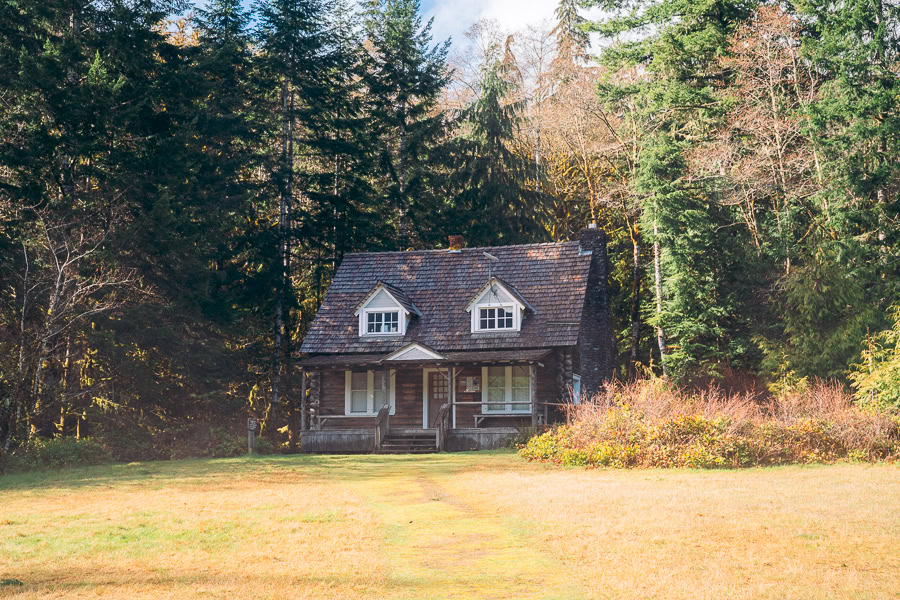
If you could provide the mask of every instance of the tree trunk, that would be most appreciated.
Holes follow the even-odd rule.
[[[658,224],[656,214],[654,214],[653,226],[654,232],[653,250],[654,258],[654,273],[656,304],[656,318],[657,322],[656,326],[658,346],[660,353],[660,360],[664,377],[669,377],[666,359],[667,355],[667,347],[665,334],[661,323],[662,309],[662,282],[661,269],[660,248],[658,232]]]
[[[639,234],[636,224],[630,227],[633,250],[633,263],[632,268],[633,272],[631,314],[631,351],[629,361],[628,375],[632,380],[636,375],[636,366],[638,359],[641,321],[640,316],[640,286],[641,276],[640,253],[641,252]]]

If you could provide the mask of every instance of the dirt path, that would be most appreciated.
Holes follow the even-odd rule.
[[[580,586],[565,571],[554,556],[542,550],[527,525],[500,511],[479,507],[449,493],[437,477],[425,469],[407,466],[401,473],[351,483],[354,492],[367,499],[385,530],[383,546],[377,551],[386,568],[392,598],[455,598],[575,599],[587,597]]]

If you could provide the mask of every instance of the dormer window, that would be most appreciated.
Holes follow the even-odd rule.
[[[358,304],[354,313],[359,319],[359,337],[378,336],[401,336],[405,335],[410,320],[415,316],[421,316],[420,312],[404,292],[398,288],[380,280],[375,286]]]
[[[514,305],[510,305],[499,307],[479,307],[478,330],[487,330],[514,329]]]
[[[372,335],[385,334],[397,334],[401,330],[399,329],[400,321],[399,310],[389,311],[371,310],[365,311],[366,317],[366,334]]]
[[[487,283],[478,291],[469,303],[465,309],[471,314],[471,333],[492,333],[515,332],[520,330],[527,310],[535,312],[533,308],[512,285],[502,281],[496,277],[491,277]]]

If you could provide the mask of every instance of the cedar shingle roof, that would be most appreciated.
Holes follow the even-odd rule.
[[[415,340],[438,351],[459,350],[483,350],[507,348],[547,348],[576,345],[591,257],[579,254],[579,242],[566,242],[482,248],[465,248],[458,252],[439,250],[347,254],[341,264],[301,348],[305,353],[372,353],[391,352]],[[464,310],[470,299],[489,279],[489,265],[483,251],[487,251],[501,259],[490,268],[493,275],[513,288],[535,311],[526,313],[520,332],[490,333],[471,333],[470,314]],[[379,281],[402,291],[408,301],[418,308],[422,316],[412,318],[404,336],[360,338],[354,310]]]

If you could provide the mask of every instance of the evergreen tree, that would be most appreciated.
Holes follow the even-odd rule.
[[[440,209],[445,201],[440,195],[443,154],[441,144],[446,134],[446,119],[438,105],[439,95],[450,79],[446,63],[449,41],[432,46],[431,21],[422,26],[419,0],[368,0],[364,6],[364,29],[369,50],[366,68],[368,122],[379,150],[377,189],[384,205],[389,206],[395,216],[392,221],[396,234],[395,245],[402,248],[432,243],[434,234],[428,226],[429,213]]]
[[[808,226],[809,233],[796,267],[785,280],[779,301],[783,324],[770,339],[768,368],[803,376],[844,376],[868,333],[888,327],[887,310],[900,294],[900,229],[897,224],[900,207],[896,184],[900,178],[900,119],[897,66],[900,51],[900,6],[879,0],[854,0],[838,3],[810,0],[797,3],[809,26],[803,33],[802,50],[823,82],[819,96],[806,110],[809,136],[818,147],[824,171],[829,174],[813,205],[821,208]]]
[[[587,50],[590,44],[587,30],[588,22],[579,12],[579,0],[560,0],[554,12],[558,22],[551,33],[556,36],[557,44],[557,60],[567,63],[586,58]]]
[[[684,153],[697,139],[701,139],[723,110],[713,94],[729,77],[718,65],[717,58],[727,51],[729,36],[738,23],[746,19],[753,4],[740,0],[710,0],[698,3],[687,0],[647,0],[634,5],[603,1],[590,3],[613,13],[610,18],[591,26],[612,42],[600,56],[609,74],[599,87],[600,95],[609,107],[630,106],[621,123],[626,138],[628,127],[635,133],[640,169],[632,184],[643,201],[644,231],[654,231],[654,279],[657,307],[651,321],[657,328],[658,346],[664,371],[669,368],[667,328],[678,334],[675,344],[680,348],[705,349],[687,362],[716,372],[718,364],[734,363],[750,346],[737,330],[737,338],[722,340],[712,346],[709,342],[732,330],[728,322],[731,315],[741,314],[740,296],[729,294],[725,287],[743,268],[741,261],[725,259],[703,292],[690,288],[697,283],[695,267],[681,259],[712,250],[725,258],[744,243],[727,228],[733,220],[725,211],[713,210],[715,203],[704,188],[686,177]],[[687,364],[676,357],[680,377],[687,374]],[[687,222],[678,216],[701,212]],[[670,245],[677,240],[683,251]],[[692,224],[701,226],[701,231],[691,229]]]
[[[380,223],[384,217],[371,183],[375,175],[375,149],[377,142],[371,130],[366,107],[365,69],[366,57],[361,38],[361,19],[347,0],[338,0],[330,7],[328,25],[328,50],[331,55],[330,67],[326,75],[328,87],[316,116],[316,136],[309,140],[310,148],[316,153],[320,167],[310,175],[310,187],[308,191],[312,213],[300,237],[317,255],[314,277],[316,292],[310,315],[318,308],[324,283],[340,262],[345,252],[383,244]]]
[[[509,63],[488,57],[479,87],[479,96],[460,115],[460,136],[457,141],[454,168],[454,204],[451,219],[457,229],[463,232],[470,243],[486,245],[509,244],[535,241],[541,238],[543,233],[533,214],[545,195],[527,186],[528,163],[513,149],[520,124],[521,102],[511,100],[513,83],[507,73]]]
[[[290,385],[292,373],[290,362],[295,331],[294,312],[299,303],[292,280],[293,270],[292,263],[298,223],[302,224],[306,215],[299,213],[296,199],[307,194],[309,169],[314,167],[303,160],[303,173],[298,173],[298,154],[308,151],[307,141],[319,137],[318,118],[329,89],[327,77],[333,58],[327,47],[326,14],[321,0],[266,0],[258,4],[260,19],[258,34],[262,55],[260,61],[262,78],[271,91],[272,110],[271,131],[278,133],[271,147],[277,148],[268,165],[278,199],[277,248],[272,266],[274,294],[274,328],[272,358],[272,408],[277,411],[283,390],[282,378]],[[267,425],[278,421],[278,416],[273,414]],[[299,180],[302,186],[300,190],[294,189]],[[296,400],[289,395],[289,405]]]

